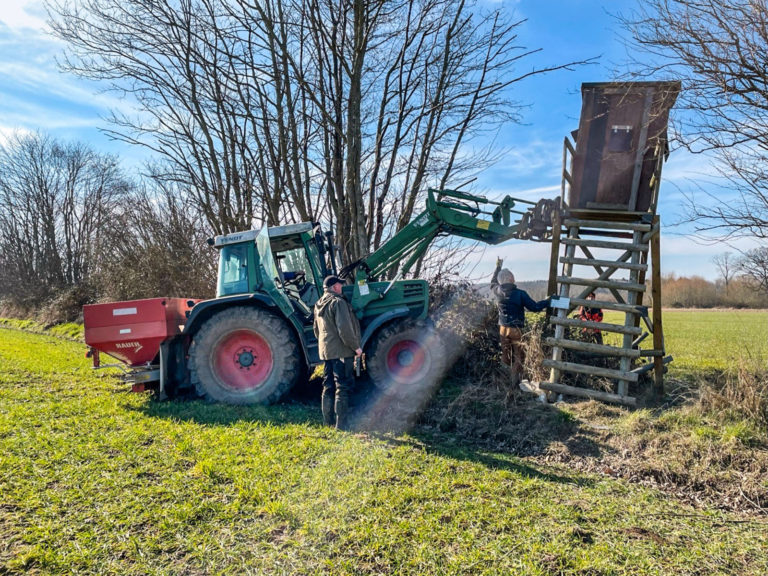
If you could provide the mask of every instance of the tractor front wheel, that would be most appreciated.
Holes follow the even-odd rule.
[[[413,388],[430,388],[443,377],[446,365],[446,356],[444,347],[437,333],[433,328],[410,323],[397,323],[383,328],[376,334],[367,348],[366,355],[368,372],[377,388],[391,392],[407,394]]]
[[[218,313],[206,321],[194,337],[189,353],[189,366],[191,380],[199,395],[218,401],[233,404],[272,404],[293,387],[301,371],[301,360],[298,346],[292,332],[284,320],[264,309],[256,308],[236,307]]]

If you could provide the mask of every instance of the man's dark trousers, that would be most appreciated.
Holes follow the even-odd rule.
[[[335,425],[339,429],[348,429],[349,396],[354,382],[353,374],[354,366],[353,358],[349,358],[328,360],[324,361],[322,404],[323,419],[325,424],[331,426]]]

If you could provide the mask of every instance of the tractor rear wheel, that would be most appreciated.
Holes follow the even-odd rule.
[[[376,387],[389,392],[406,395],[414,388],[431,388],[443,377],[446,365],[446,356],[444,347],[438,334],[433,328],[408,322],[392,324],[384,327],[374,336],[366,351],[366,363],[369,374]]]
[[[235,307],[216,314],[206,321],[194,337],[189,353],[189,365],[191,381],[199,395],[218,401],[233,404],[271,404],[293,387],[301,371],[303,361],[294,335],[284,320],[263,308]]]

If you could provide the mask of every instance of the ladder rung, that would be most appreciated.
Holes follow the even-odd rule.
[[[602,228],[616,230],[648,231],[652,228],[650,223],[641,223],[608,221],[604,221],[584,219],[578,219],[566,218],[563,223],[567,227],[581,227]]]
[[[583,246],[588,247],[613,249],[632,251],[648,252],[648,244],[639,244],[607,241],[588,239],[566,237],[561,239],[561,243],[568,245]]]
[[[570,303],[573,307],[582,306],[612,310],[628,313],[641,315],[647,315],[647,307],[643,306],[639,306],[609,301],[570,298]]]
[[[618,394],[595,390],[565,385],[557,383],[545,382],[540,382],[539,387],[543,390],[564,394],[583,397],[593,398],[599,400],[624,404],[631,406],[636,406],[636,398],[629,396],[622,396]]]
[[[569,257],[564,256],[560,258],[560,263],[566,263],[589,266],[600,266],[609,268],[624,269],[642,271],[647,271],[647,264],[623,262],[619,261],[609,260]]]
[[[622,348],[577,340],[559,339],[550,337],[546,339],[546,343],[553,346],[585,352],[614,356],[634,357],[639,357],[642,353],[637,349],[632,349]]]
[[[640,356],[647,357],[663,357],[667,354],[664,350],[652,349],[646,349],[644,350],[640,350]]]
[[[598,329],[604,331],[634,335],[639,335],[643,332],[642,328],[638,327],[599,322],[583,321],[578,319],[566,318],[560,318],[553,316],[549,318],[551,324],[583,328],[581,327]]]
[[[544,359],[541,364],[546,367],[553,368],[564,371],[579,373],[588,375],[628,381],[633,382],[637,382],[639,377],[637,373],[628,372],[600,367],[584,365],[575,363]]]
[[[590,279],[583,278],[562,276],[558,276],[556,281],[562,284],[608,288],[638,292],[645,292],[646,288],[644,284],[630,282],[626,281]]]

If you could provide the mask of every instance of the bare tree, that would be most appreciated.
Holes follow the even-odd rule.
[[[691,198],[691,215],[701,233],[722,236],[747,235],[764,239],[768,237],[768,67],[768,7],[765,0],[651,0],[638,4],[637,10],[620,17],[630,35],[637,73],[645,77],[652,75],[682,80],[683,88],[679,105],[683,110],[676,118],[676,139],[691,151],[712,153],[719,161],[717,168],[731,187],[729,195],[698,190]]]
[[[215,295],[216,273],[216,252],[204,242],[210,232],[201,213],[180,202],[178,191],[173,185],[158,189],[145,186],[133,192],[126,202],[127,208],[118,217],[119,226],[110,237],[106,251],[108,257],[102,258],[93,282],[97,289],[99,299],[112,300],[124,300],[157,296],[211,298]]]
[[[725,296],[728,297],[728,292],[729,284],[737,272],[737,261],[733,257],[732,253],[728,252],[724,252],[724,253],[716,255],[712,258],[712,261],[715,265],[723,281],[725,290]]]
[[[15,134],[0,150],[0,293],[20,303],[35,304],[61,290],[88,281],[119,204],[132,187],[120,170],[115,157],[96,153],[85,145],[77,143],[65,144],[41,134]]]
[[[374,249],[411,219],[428,184],[442,187],[463,182],[493,159],[493,154],[475,140],[505,122],[517,120],[518,105],[511,98],[510,86],[529,76],[575,64],[517,70],[532,51],[520,46],[515,35],[520,23],[500,9],[483,11],[476,2],[442,0],[224,0],[82,0],[76,4],[63,0],[50,0],[49,9],[55,34],[68,43],[63,69],[102,82],[137,105],[136,115],[114,113],[111,135],[149,148],[162,160],[151,174],[158,180],[176,185],[201,211],[216,234],[251,227],[253,218],[272,224],[286,221],[327,219],[334,226],[346,261],[354,261]]]
[[[754,289],[764,295],[768,295],[768,247],[760,247],[754,249],[748,250],[742,254],[737,263],[737,271],[746,278]]]

